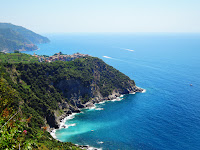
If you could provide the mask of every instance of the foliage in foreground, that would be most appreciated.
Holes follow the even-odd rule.
[[[1,74],[0,79],[0,149],[18,149],[20,148],[24,150],[29,149],[42,149],[40,150],[47,149],[72,149],[74,150],[79,149],[71,143],[63,143],[56,140],[52,138],[50,134],[46,131],[46,127],[44,126],[40,128],[35,126],[34,125],[34,121],[33,116],[29,115],[31,116],[27,117],[26,111],[31,108],[26,107],[22,98],[20,95],[20,93],[11,86],[10,87],[9,82],[12,82],[8,75],[6,76],[7,74],[3,72],[5,68],[2,68],[2,66],[0,66],[0,70]],[[4,79],[7,78],[8,80]]]

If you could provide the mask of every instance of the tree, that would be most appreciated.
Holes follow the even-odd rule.
[[[14,53],[21,53],[17,50],[14,50]]]

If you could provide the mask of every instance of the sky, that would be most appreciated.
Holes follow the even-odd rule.
[[[0,0],[0,22],[6,22],[25,27],[39,33],[48,33],[81,32],[200,32],[200,0]]]

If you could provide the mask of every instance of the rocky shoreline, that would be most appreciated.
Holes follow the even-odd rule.
[[[59,127],[56,129],[60,128],[61,124],[66,117],[68,117],[74,113],[81,113],[81,109],[90,108],[96,106],[94,105],[104,101],[110,101],[117,98],[118,97],[120,97],[120,95],[129,94],[134,94],[139,92],[141,93],[145,92],[145,89],[140,88],[136,86],[135,86],[134,90],[130,91],[127,93],[125,93],[113,92],[111,96],[110,94],[108,97],[101,98],[97,98],[88,102],[83,105],[83,107],[71,110],[65,111],[64,112],[64,113],[57,118],[56,119],[57,122]],[[52,128],[53,130],[56,128]]]
[[[87,150],[101,150],[103,149],[99,148],[92,147],[88,145],[81,145],[75,144],[76,146],[82,149]]]
[[[58,124],[58,128],[49,128],[48,132],[50,133],[52,137],[58,140],[55,135],[55,131],[58,129],[65,128],[65,125],[64,125],[66,121],[72,117],[77,113],[81,113],[81,109],[83,109],[95,107],[95,104],[102,103],[100,102],[110,101],[118,98],[122,95],[127,94],[134,94],[138,92],[143,93],[147,90],[140,88],[136,86],[132,90],[127,93],[125,93],[113,92],[112,95],[107,96],[109,97],[102,98],[98,98],[88,102],[85,105],[84,103],[84,107],[75,109],[75,110],[64,111],[64,113],[57,118],[56,119],[56,120]],[[99,150],[99,148],[89,147],[91,146],[86,145],[82,145],[74,144],[78,147],[82,149],[93,150]]]

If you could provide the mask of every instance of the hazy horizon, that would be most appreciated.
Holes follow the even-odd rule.
[[[0,22],[10,23],[24,27],[38,33],[68,33],[79,32],[88,33],[92,32],[97,33],[102,32],[107,33],[113,33],[117,32],[124,33],[159,33],[157,32],[166,33],[200,33],[200,1],[196,0],[179,0],[175,1],[171,0],[165,0],[161,1],[155,0],[143,0],[139,1],[125,0],[108,0],[110,1],[103,0],[99,1],[95,0],[76,0],[72,1],[68,0],[61,0],[57,1],[47,0],[40,1],[38,0],[33,1],[19,0],[18,1],[12,0],[2,1],[0,7]]]

